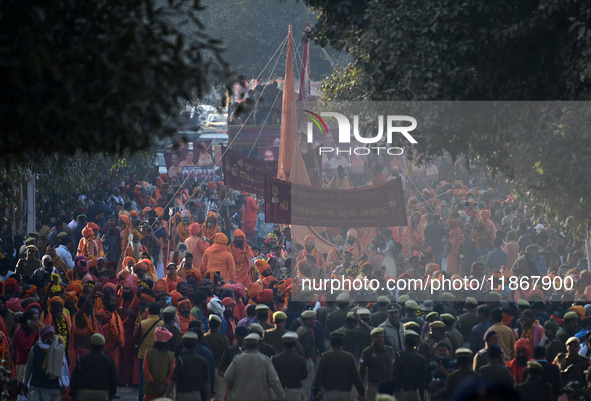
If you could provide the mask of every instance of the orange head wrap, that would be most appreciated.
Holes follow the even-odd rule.
[[[82,236],[85,237],[89,237],[94,235],[94,231],[87,225],[82,231]]]
[[[248,288],[247,293],[250,299],[256,299],[256,298],[260,293],[263,289],[260,283],[254,282]]]
[[[206,219],[210,218],[211,217],[212,217],[217,220],[218,218],[218,217],[217,213],[213,211],[209,211],[207,214]]]
[[[241,237],[246,238],[246,237],[243,231],[239,229],[236,229],[234,233],[234,237],[236,238],[237,237]]]
[[[226,235],[222,233],[216,233],[214,242],[218,244],[221,244],[225,245],[228,243],[228,239]]]
[[[62,297],[58,296],[53,296],[48,302],[50,309],[52,305],[57,302],[58,303],[60,303],[63,307],[65,302]]]
[[[69,291],[72,291],[79,297],[82,292],[83,288],[83,286],[80,280],[72,280],[74,281],[70,281],[67,287],[68,292]]]
[[[134,257],[128,256],[124,258],[122,262],[123,269],[126,270],[127,268],[128,262],[130,261],[132,262],[132,266],[138,262],[133,258]]]
[[[179,301],[183,296],[182,294],[176,291],[172,291],[170,294],[171,300],[171,304],[178,307]]]
[[[185,276],[188,278],[189,276],[193,276],[194,277],[199,281],[201,281],[203,276],[202,277],[202,273],[197,269],[190,269],[185,272]]]
[[[154,283],[153,292],[160,291],[167,292],[167,287],[166,282],[162,279],[158,280]]]
[[[191,306],[191,302],[187,299],[183,299],[185,300],[178,301],[177,305],[177,309],[180,309],[182,306],[187,304],[187,305]]]
[[[196,223],[191,223],[188,228],[189,232],[190,235],[194,235],[195,236],[200,234],[201,230],[200,224]]]
[[[257,301],[261,303],[268,303],[272,301],[273,299],[273,294],[274,296],[273,290],[269,289],[264,289],[259,293],[257,297]]]

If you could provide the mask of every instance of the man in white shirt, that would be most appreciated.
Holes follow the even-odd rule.
[[[72,269],[75,265],[70,252],[67,247],[71,244],[72,240],[66,233],[61,233],[58,235],[59,245],[56,249],[56,254],[65,262],[68,267],[68,269]]]

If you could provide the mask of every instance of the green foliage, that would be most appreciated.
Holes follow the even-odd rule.
[[[146,149],[153,143],[155,137],[162,137],[173,132],[172,116],[178,112],[178,104],[203,94],[213,81],[222,79],[226,74],[226,65],[221,56],[220,43],[206,36],[199,18],[201,9],[199,3],[180,0],[155,1],[149,0],[87,1],[65,0],[29,1],[8,0],[0,2],[0,22],[3,28],[0,37],[0,83],[3,99],[0,109],[0,157],[41,153],[73,154],[77,151],[121,153],[127,150]]]
[[[324,83],[328,99],[423,100],[589,100],[591,93],[591,3],[585,0],[456,1],[425,0],[411,1],[345,0],[337,2],[326,0],[306,0],[320,15],[313,30],[319,43],[349,50],[354,62],[343,71],[355,71],[359,74],[348,82],[341,70]],[[479,121],[478,127],[460,125],[424,139],[416,149],[426,155],[438,155],[447,150],[454,158],[463,154],[487,164],[493,173],[502,173],[511,187],[527,201],[544,203],[549,220],[564,222],[583,237],[591,215],[591,180],[588,169],[591,164],[591,118],[579,107],[568,105],[559,108],[559,114],[541,117],[534,127],[523,124],[502,126],[501,121]],[[525,107],[523,121],[533,121]],[[577,108],[578,113],[569,114],[569,107]]]

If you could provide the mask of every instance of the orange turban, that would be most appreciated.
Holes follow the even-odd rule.
[[[269,288],[270,286],[271,281],[277,281],[275,277],[271,276],[269,276],[261,279],[261,281],[263,285],[264,288]]]
[[[99,230],[100,228],[97,224],[93,222],[89,222],[88,224],[87,222],[87,227],[91,228],[93,230]]]
[[[161,207],[156,207],[154,210],[159,217],[163,215],[164,209]]]
[[[143,270],[147,272],[149,268],[146,262],[139,262],[135,264],[134,264],[132,268],[132,269],[135,273],[137,270]]]
[[[89,237],[94,235],[94,231],[87,225],[82,231],[82,236],[85,237]]]
[[[55,296],[51,298],[48,303],[50,308],[55,302],[60,303],[63,307],[64,305],[64,299],[59,296]]]
[[[198,235],[201,231],[201,229],[200,224],[196,223],[191,223],[188,228],[190,236],[191,235]]]
[[[166,282],[162,279],[158,280],[154,283],[153,292],[160,291],[167,292],[167,287]]]
[[[179,301],[177,304],[177,309],[180,309],[183,305],[188,304],[190,306],[191,306],[191,302],[187,299],[186,299]]]
[[[261,293],[263,289],[260,283],[254,282],[248,288],[247,293],[250,299],[256,299],[257,296]]]
[[[246,238],[246,237],[243,231],[239,229],[236,229],[234,233],[234,237],[236,238],[237,237],[241,237]]]
[[[125,270],[127,269],[127,265],[129,261],[133,261],[132,266],[136,264],[137,262],[133,257],[129,256],[128,256],[124,258],[122,262],[123,269]]]
[[[130,215],[134,217],[138,217],[138,215],[139,215],[137,211],[133,210],[130,212]]]
[[[214,242],[218,244],[220,244],[227,245],[228,241],[228,239],[226,235],[222,233],[216,233]]]
[[[80,296],[81,292],[82,294],[83,286],[80,280],[72,280],[74,281],[70,281],[67,287],[67,290],[75,292],[77,296]]]
[[[273,290],[269,289],[264,289],[266,290],[262,290],[260,294],[258,294],[257,299],[258,302],[263,303],[268,303],[272,301],[273,299],[273,294],[274,296]]]
[[[217,213],[213,211],[209,211],[207,214],[206,219],[210,217],[212,217],[217,220],[218,218],[218,217]]]
[[[182,294],[176,291],[172,291],[170,294],[171,300],[171,304],[178,307],[179,301],[183,296]]]
[[[188,278],[190,276],[194,276],[198,281],[202,280],[202,273],[197,269],[190,269],[185,272],[185,276]]]
[[[116,288],[115,284],[111,283],[112,282],[108,282],[104,284],[102,288],[104,293],[105,288],[106,289],[109,288],[115,293],[117,292],[117,288]]]

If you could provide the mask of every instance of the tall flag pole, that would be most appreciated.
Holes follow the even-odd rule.
[[[287,52],[282,104],[281,127],[278,167],[278,178],[289,181],[291,180],[292,158],[292,152],[297,140],[297,125],[294,82],[293,63],[293,44],[292,26],[289,25],[287,44]]]

